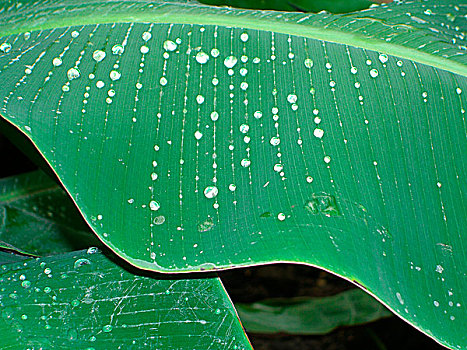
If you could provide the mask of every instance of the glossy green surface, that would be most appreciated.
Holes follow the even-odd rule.
[[[172,280],[155,274],[145,276],[131,273],[114,263],[93,247],[86,251],[75,252],[0,266],[0,348],[5,349],[41,348],[46,349],[191,349],[251,349],[230,300],[218,278]]]
[[[26,174],[0,179],[0,247],[12,249],[21,252],[39,256],[56,254],[86,248],[100,244],[82,219],[65,192],[49,177],[40,171],[34,171]]]
[[[466,103],[465,6],[450,5],[448,1],[420,1],[393,4],[346,16],[287,14],[209,8],[191,3],[112,2],[98,7],[88,0],[71,12],[75,1],[53,3],[37,2],[36,14],[27,22],[23,21],[31,6],[3,11],[5,37],[0,62],[0,96],[4,96],[0,113],[31,139],[51,165],[100,239],[124,259],[141,268],[170,272],[185,272],[284,261],[312,264],[358,282],[401,317],[445,345],[462,349],[467,342],[466,256],[464,230],[467,224]],[[28,27],[45,29],[25,33]],[[51,13],[54,7],[68,10]]]
[[[376,300],[360,289],[351,289],[332,296],[319,298],[309,298],[305,297],[269,299],[249,304],[237,303],[235,306],[245,328],[248,332],[266,334],[274,333],[297,334],[325,334],[340,326],[348,326],[361,324],[377,320],[384,317],[388,317],[393,314],[385,308]]]

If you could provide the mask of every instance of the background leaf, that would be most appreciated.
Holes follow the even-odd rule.
[[[36,171],[18,176],[0,179],[0,247],[14,249],[19,252],[37,255],[50,255],[86,248],[102,244],[92,233],[67,195],[52,179],[41,171]]]
[[[135,6],[120,2],[97,5],[64,1],[54,4],[39,2],[33,7],[10,8],[2,12],[5,33],[0,64],[2,115],[28,135],[51,165],[91,226],[107,245],[133,264],[150,270],[186,272],[285,261],[305,263],[327,269],[361,285],[407,321],[448,346],[462,348],[466,343],[466,262],[462,231],[467,221],[466,197],[467,153],[465,110],[465,6],[455,6],[446,1],[424,1],[386,6],[350,15],[309,15],[208,8],[194,4],[138,2]],[[169,22],[177,17],[176,24],[141,23],[150,20]],[[25,28],[45,30],[24,33]]]
[[[266,300],[249,304],[239,303],[235,305],[238,313],[244,325],[248,332],[257,333],[316,334],[325,334],[340,326],[347,326],[360,324],[373,321],[393,315],[377,301],[360,289],[352,289],[330,297],[316,298],[299,297],[295,298],[279,298]]]
[[[16,349],[20,347],[102,349],[132,348],[167,349],[251,349],[233,307],[218,278],[173,280],[153,274],[149,276],[135,275],[118,266],[94,248],[84,251],[76,252],[13,264],[1,265],[0,270],[0,304],[1,308],[0,329],[1,334],[0,345],[2,349]]]

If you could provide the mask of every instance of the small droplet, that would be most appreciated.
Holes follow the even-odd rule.
[[[304,63],[305,67],[309,69],[312,68],[314,63],[313,62],[310,58],[306,58],[304,61]]]
[[[102,330],[107,333],[112,331],[113,328],[112,325],[106,325],[104,326],[103,326]]]
[[[161,77],[160,80],[160,85],[165,86],[167,83],[167,79],[165,77]]]
[[[113,46],[111,50],[114,55],[120,55],[124,52],[124,48],[121,44],[117,44]]]
[[[325,156],[324,158],[324,162],[328,164],[329,162],[330,164],[331,158],[330,156],[329,156]]]
[[[278,146],[280,143],[280,138],[278,137],[272,137],[270,140],[270,144],[273,146]]]
[[[287,97],[287,101],[292,104],[297,102],[297,96],[294,94],[289,94]]]
[[[152,211],[156,211],[160,209],[160,205],[157,201],[153,200],[149,203],[150,208]]]
[[[175,51],[177,48],[177,44],[174,42],[170,40],[166,40],[163,45],[164,49],[167,51]]]
[[[141,46],[140,51],[142,54],[147,54],[149,51],[149,47],[145,46],[147,45],[142,45],[144,46]]]
[[[67,72],[67,76],[69,80],[71,80],[76,79],[80,77],[80,72],[78,68],[70,68]]]
[[[279,163],[277,164],[275,164],[273,169],[274,169],[275,172],[281,172],[283,169],[283,165]]]
[[[88,259],[82,258],[75,260],[74,267],[75,269],[85,265],[90,265],[91,263]]]
[[[71,34],[72,38],[76,38],[81,34],[77,31],[73,31]]]
[[[99,252],[99,249],[96,247],[91,247],[87,249],[87,254],[94,254]]]
[[[380,54],[379,57],[378,57],[381,63],[384,64],[388,61],[388,56],[385,54]]]
[[[200,140],[202,138],[203,134],[199,131],[197,130],[194,134],[195,138],[198,140]]]
[[[52,62],[53,66],[57,67],[62,65],[62,59],[58,57],[54,58]]]
[[[277,217],[279,219],[277,220],[284,221],[286,219],[286,215],[285,214],[281,212],[282,213],[279,213]]]
[[[456,88],[456,92],[459,96],[462,92],[462,89],[458,87]]]
[[[219,56],[220,52],[217,48],[213,48],[211,51],[211,56],[215,58],[217,58]]]
[[[234,191],[236,190],[236,185],[232,184],[229,185],[229,190],[233,192]]]
[[[150,40],[152,36],[153,35],[149,32],[144,32],[142,35],[142,39],[146,42]]]
[[[206,198],[210,199],[216,197],[218,194],[218,188],[215,186],[207,186],[204,191],[204,194]]]
[[[224,65],[228,68],[232,68],[236,65],[237,61],[237,58],[234,56],[227,56],[224,61]]]
[[[249,126],[246,124],[242,124],[239,129],[241,133],[245,133],[244,134],[248,132],[249,130]]]
[[[201,51],[197,53],[196,57],[196,61],[201,64],[206,64],[209,60],[209,55],[202,51]]]
[[[121,76],[121,73],[115,70],[112,70],[109,74],[111,80],[114,81],[119,80]]]
[[[242,67],[239,71],[241,76],[243,76],[243,77],[247,75],[248,74],[248,70],[246,68]]]
[[[378,75],[379,74],[377,69],[371,69],[370,71],[370,75],[372,78],[376,78]]]
[[[251,161],[250,160],[245,158],[246,159],[242,159],[241,162],[241,166],[244,167],[249,167],[251,165]]]
[[[210,116],[212,121],[217,121],[219,116],[218,112],[214,111],[213,111]]]
[[[102,81],[97,81],[96,83],[96,87],[100,89],[104,87],[105,85],[106,84]]]
[[[108,96],[110,97],[114,97],[115,95],[115,90],[114,89],[110,89],[109,91],[108,89]]]
[[[441,265],[437,265],[436,268],[436,272],[440,273],[441,274],[444,270],[444,269]]]
[[[358,71],[356,67],[351,67],[351,74],[355,74],[353,75],[357,74]]]
[[[321,139],[323,137],[324,133],[324,131],[322,129],[318,128],[314,129],[314,133],[313,131],[314,136]]]
[[[205,99],[204,96],[200,95],[199,94],[196,98],[197,103],[200,104],[204,103]]]
[[[256,111],[254,112],[254,116],[257,120],[258,119],[262,118],[262,112],[260,111]]]
[[[95,50],[92,55],[93,59],[97,62],[101,62],[106,56],[106,53],[104,51],[100,50]]]
[[[153,221],[155,225],[162,225],[165,221],[166,220],[164,216],[160,215],[162,216],[159,216],[155,217]]]
[[[22,287],[27,289],[28,288],[31,286],[31,282],[27,280],[23,280],[25,281],[22,281],[21,285]]]
[[[240,36],[241,41],[243,42],[247,42],[249,38],[249,35],[246,33],[242,33]]]
[[[158,176],[158,174],[154,172],[152,173],[151,174],[151,178],[153,181],[157,180]]]
[[[2,51],[3,53],[7,53],[11,50],[11,46],[12,47],[10,43],[2,43],[0,46],[0,51]]]
[[[306,180],[308,183],[312,183],[313,181],[313,177],[309,176],[307,176]]]

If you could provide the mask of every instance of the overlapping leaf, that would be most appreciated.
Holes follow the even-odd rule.
[[[121,268],[94,248],[84,251],[76,252],[39,259],[32,259],[19,263],[12,263],[0,266],[0,333],[0,348],[7,349],[29,348],[33,347],[61,349],[134,349],[138,348],[159,349],[251,349],[234,309],[219,279],[215,278],[170,280],[157,275],[147,276],[136,275]]]
[[[113,2],[104,4],[66,2],[37,2],[35,7],[4,7],[0,64],[2,115],[26,134],[47,159],[99,237],[118,254],[139,267],[163,271],[193,271],[283,261],[307,263],[326,268],[350,280],[356,280],[398,314],[445,345],[461,348],[466,344],[465,277],[466,263],[463,230],[467,222],[466,196],[467,188],[465,97],[465,5],[450,5],[448,1],[420,1],[399,3],[349,15],[310,15],[208,8],[194,3]]]

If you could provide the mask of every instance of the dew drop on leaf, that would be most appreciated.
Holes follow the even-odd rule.
[[[62,65],[62,59],[58,57],[57,57],[53,59],[52,62],[53,66],[57,67]]]
[[[376,78],[378,75],[379,74],[377,69],[371,69],[370,71],[370,75],[372,78]]]
[[[313,62],[310,58],[306,58],[304,61],[304,63],[305,67],[309,69],[312,68],[314,63]]]
[[[153,200],[151,202],[150,200],[149,206],[152,211],[156,211],[160,209],[160,205],[157,201]]]
[[[229,68],[233,68],[236,65],[238,60],[237,59],[235,56],[229,56],[224,59],[224,63],[225,67]]]
[[[70,68],[67,72],[67,76],[69,80],[71,80],[76,79],[80,77],[80,73],[79,69],[74,67],[75,68]]]
[[[121,73],[117,72],[119,71],[113,70],[109,73],[110,80],[111,79],[113,81],[119,80],[121,76]]]
[[[206,198],[210,199],[216,197],[218,194],[218,188],[215,186],[207,186],[204,191],[204,194]]]
[[[174,42],[170,40],[166,40],[163,45],[164,49],[167,51],[175,51],[177,48],[177,44]]]
[[[90,265],[91,263],[88,259],[82,258],[75,260],[74,267],[75,269],[85,265]]]
[[[106,54],[104,51],[100,50],[95,50],[92,55],[93,59],[97,62],[100,62],[105,58]]]
[[[0,46],[0,51],[4,53],[8,53],[11,49],[11,44],[9,43],[2,43]]]
[[[197,53],[196,57],[196,61],[201,64],[206,64],[209,60],[209,55],[202,51],[201,51]]]

